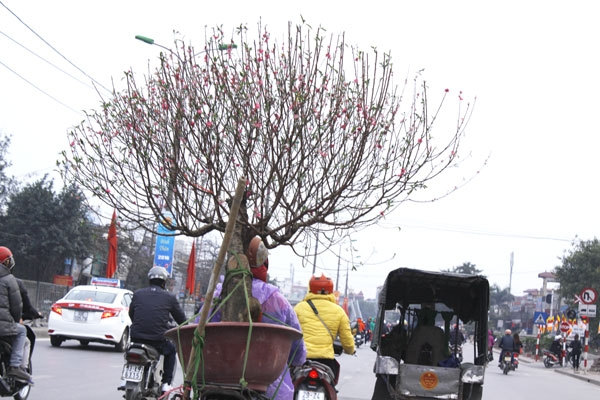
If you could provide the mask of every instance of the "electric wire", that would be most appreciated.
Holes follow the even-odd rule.
[[[47,60],[28,48],[9,36],[0,30],[0,34],[4,36],[11,41],[30,53],[31,54],[40,59],[64,74],[77,81],[89,88],[94,89],[92,86],[80,79],[74,76],[68,72],[64,70],[58,66]]]
[[[97,85],[105,90],[109,93],[113,93],[103,85],[97,81],[76,65],[72,62],[59,51],[48,42],[35,31],[30,27],[19,17],[0,0],[0,4],[9,12],[23,25],[42,41],[71,65],[79,71]]]
[[[77,114],[81,115],[81,112],[74,109],[43,90],[12,69],[1,61],[0,60],[0,65],[1,65],[33,87],[56,102],[58,103]]]

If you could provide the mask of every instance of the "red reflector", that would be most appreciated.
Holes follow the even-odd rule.
[[[317,379],[319,376],[319,372],[314,369],[310,369],[312,370],[308,373],[308,377],[312,379]]]

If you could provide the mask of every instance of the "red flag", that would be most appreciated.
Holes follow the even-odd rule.
[[[116,220],[116,210],[114,210],[111,222],[109,229],[108,238],[109,247],[108,254],[107,266],[106,271],[106,275],[108,278],[112,278],[116,271],[117,267],[117,243]]]
[[[347,297],[344,297],[343,304],[342,308],[343,308],[346,314],[347,315],[349,316],[348,299]]]
[[[190,254],[188,263],[187,276],[186,285],[186,289],[191,296],[194,293],[195,279],[195,263],[196,255],[195,244],[195,240],[194,240]]]

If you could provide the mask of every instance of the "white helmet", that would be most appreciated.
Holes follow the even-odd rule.
[[[561,335],[556,335],[555,338],[555,340],[559,340],[563,338],[562,337]]]
[[[149,280],[158,279],[165,281],[169,278],[169,275],[165,267],[155,266],[149,270],[148,274],[148,278]]]

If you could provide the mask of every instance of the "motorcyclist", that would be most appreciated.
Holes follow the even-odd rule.
[[[499,362],[498,366],[502,369],[502,363],[504,359],[505,352],[509,352],[511,356],[511,365],[512,365],[514,358],[513,352],[514,348],[514,339],[512,333],[510,329],[505,329],[505,335],[499,340],[498,346],[501,350],[499,358]]]
[[[334,359],[333,340],[339,335],[345,354],[355,354],[354,338],[351,331],[349,319],[342,307],[337,304],[333,290],[333,281],[322,273],[321,277],[312,276],[309,282],[309,291],[302,301],[297,304],[294,309],[302,326],[307,352],[307,359],[317,361],[329,366],[336,376],[336,381],[339,374],[339,363]],[[314,312],[312,305],[317,310],[318,315]]]
[[[449,341],[452,346],[452,347],[457,346],[462,346],[465,340],[464,334],[460,331],[456,324],[453,326],[450,336]]]
[[[18,284],[23,306],[22,309],[22,316],[21,323],[24,320],[32,320],[36,319],[43,318],[43,315],[35,308],[31,302],[25,285],[21,279],[17,279]],[[33,349],[32,344],[32,340],[28,337],[26,337],[23,354],[24,354],[21,365],[22,369],[26,370],[29,366],[29,362]]]
[[[556,355],[560,362],[562,362],[562,336],[560,335],[556,335],[550,346],[550,347],[549,351]]]
[[[155,266],[148,271],[149,286],[135,291],[129,309],[129,315],[131,319],[131,341],[150,345],[157,349],[164,357],[163,362],[164,367],[161,390],[165,392],[170,391],[176,362],[176,349],[174,344],[164,337],[164,333],[171,328],[171,317],[178,324],[186,323],[186,315],[175,297],[168,292],[165,288],[169,275],[165,267]]]
[[[260,304],[261,312],[260,322],[282,325],[301,330],[300,324],[292,306],[280,291],[278,287],[267,282],[269,265],[268,252],[260,237],[256,236],[251,240],[246,254],[252,275],[252,296],[257,299]],[[277,379],[267,386],[266,394],[268,398],[276,400],[292,399],[294,395],[294,388],[289,370],[285,368]],[[301,366],[306,361],[306,348],[301,337],[293,342],[288,357],[288,364],[292,367]],[[222,320],[222,315],[221,311],[212,312],[211,322],[218,322]],[[223,282],[217,284],[214,294],[215,298],[219,297],[223,289]]]
[[[25,349],[27,331],[24,325],[20,324],[22,316],[22,300],[17,279],[13,276],[11,272],[15,265],[15,262],[11,250],[2,246],[0,249],[0,336],[7,337],[14,337],[12,344],[12,349],[9,364],[9,369],[7,375],[12,377],[20,381],[32,383],[31,377],[22,367]]]

